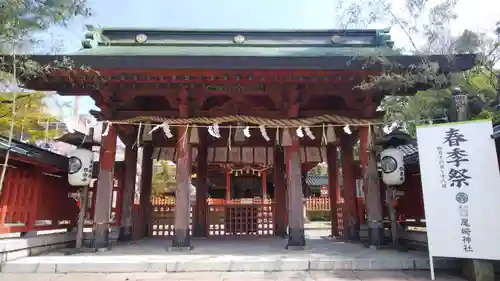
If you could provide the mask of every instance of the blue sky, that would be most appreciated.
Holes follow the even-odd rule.
[[[42,35],[46,40],[57,39],[62,40],[64,44],[60,52],[72,52],[78,50],[81,46],[80,42],[86,29],[85,24],[120,27],[139,27],[203,29],[327,29],[339,27],[342,15],[341,11],[337,9],[339,0],[255,0],[249,1],[237,0],[187,0],[179,1],[165,0],[161,1],[145,0],[87,0],[92,10],[93,15],[89,18],[78,18],[69,23],[68,28],[53,28],[47,33]],[[498,7],[498,0],[461,0],[456,10],[459,16],[457,21],[454,25],[454,32],[458,33],[467,28],[477,31],[485,31],[492,28],[495,22],[500,20],[500,9],[491,7]],[[408,39],[398,28],[393,28],[391,34],[397,45],[408,45]],[[94,106],[91,98],[84,98],[81,102],[81,112],[86,112]],[[405,0],[393,0],[395,14]],[[382,22],[372,27],[386,27]],[[440,2],[437,0],[430,0],[430,2]]]

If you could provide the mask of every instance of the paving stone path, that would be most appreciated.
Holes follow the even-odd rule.
[[[124,274],[80,274],[76,273],[68,274],[0,274],[0,281],[105,281],[172,281],[176,280],[191,281],[261,281],[276,280],[283,281],[290,280],[297,281],[301,280],[308,281],[349,281],[353,280],[382,281],[394,281],[407,280],[411,281],[430,280],[429,271],[360,271],[356,272],[350,271],[343,271],[341,272],[226,272],[222,273],[218,272],[176,273],[146,273]],[[436,273],[436,280],[449,280],[458,281],[464,279],[444,273]]]

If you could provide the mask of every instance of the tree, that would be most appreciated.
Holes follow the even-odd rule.
[[[466,29],[463,34],[454,40],[446,40],[454,45],[450,47],[443,46],[441,50],[448,50],[452,53],[467,53],[480,52],[486,54],[478,60],[478,65],[470,70],[452,77],[451,84],[458,86],[468,95],[469,101],[469,108],[472,119],[480,119],[491,118],[495,123],[500,119],[496,108],[499,103],[497,95],[498,81],[497,76],[500,72],[494,69],[500,58],[499,45],[500,39],[488,37],[486,34],[478,34]],[[417,125],[432,122],[442,122],[446,121],[451,102],[451,92],[449,87],[444,89],[432,89],[418,92],[415,96],[407,97],[388,97],[383,102],[383,107],[386,111],[385,118],[386,123],[396,121],[406,124],[406,128],[410,134],[415,135]]]
[[[46,30],[50,27],[56,25],[64,25],[72,18],[76,16],[86,16],[90,15],[90,11],[86,4],[86,0],[49,0],[45,1],[31,0],[3,0],[0,4],[0,50],[5,50],[7,48],[17,48],[24,44],[33,43],[27,38],[35,32]]]
[[[319,163],[319,164],[315,166],[310,170],[308,171],[307,175],[312,176],[325,176],[328,174],[327,169],[327,165],[324,163]]]
[[[173,192],[175,191],[176,183],[175,174],[176,176],[176,166],[171,164],[167,161],[163,160],[155,161],[155,172],[152,181],[152,196],[156,197],[164,195],[166,193]]]
[[[500,21],[490,33],[477,33],[466,29],[460,36],[453,36],[450,29],[457,17],[454,10],[459,0],[428,1],[424,0],[408,0],[404,1],[403,7],[397,9],[391,6],[388,1],[382,0],[351,1],[345,0],[342,7],[338,9],[343,16],[341,26],[346,27],[366,27],[372,23],[385,24],[398,28],[406,35],[410,48],[404,45],[400,52],[421,56],[421,65],[415,66],[415,71],[408,73],[395,73],[391,71],[394,66],[383,57],[368,58],[382,63],[386,70],[385,74],[367,79],[358,87],[365,90],[375,89],[395,94],[404,89],[423,83],[432,86],[429,90],[419,92],[414,96],[409,97],[389,96],[383,100],[381,107],[386,113],[383,119],[388,123],[397,122],[401,125],[405,124],[409,133],[414,134],[416,125],[431,122],[438,122],[446,120],[451,99],[451,87],[460,86],[469,97],[469,106],[473,119],[482,118],[496,118],[496,107],[499,103],[496,92],[498,71],[493,68],[500,61]],[[480,53],[484,54],[478,61],[478,66],[469,71],[455,75],[444,76],[439,74],[434,66],[426,61],[426,54],[437,54],[448,55],[467,53]]]
[[[29,58],[17,56],[14,54],[31,49],[34,42],[30,39],[34,33],[43,31],[54,25],[64,25],[72,18],[76,16],[90,16],[90,11],[86,6],[86,0],[50,0],[46,1],[30,0],[5,0],[0,3],[0,53],[15,55],[11,59],[0,59],[0,81],[5,89],[0,97],[0,134],[11,135],[11,131],[15,136],[22,137],[26,132],[31,140],[42,137],[51,138],[57,133],[53,130],[48,130],[41,125],[45,123],[55,121],[54,117],[45,111],[43,101],[47,96],[40,92],[19,92],[17,76],[42,71],[42,66],[30,62]],[[17,96],[20,100],[15,102]]]

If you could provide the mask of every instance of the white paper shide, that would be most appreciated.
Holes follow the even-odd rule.
[[[500,212],[500,205],[498,201],[500,197],[500,176],[494,139],[490,138],[493,132],[492,125],[490,120],[442,124],[417,128],[417,136],[423,193],[425,209],[429,249],[431,256],[500,260],[500,241],[497,236],[500,229],[497,216]]]

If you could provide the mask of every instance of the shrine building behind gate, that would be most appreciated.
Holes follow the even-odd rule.
[[[114,160],[117,136],[126,144],[124,183],[121,194],[120,239],[127,240],[149,234],[172,236],[172,247],[190,247],[190,236],[284,235],[288,226],[288,247],[304,246],[303,198],[305,173],[320,162],[328,162],[328,186],[335,187],[338,176],[337,154],[340,149],[344,184],[343,237],[348,240],[357,240],[365,209],[356,207],[356,178],[363,176],[367,163],[366,151],[370,125],[383,114],[376,109],[387,92],[374,88],[361,90],[358,86],[370,76],[382,75],[386,68],[373,57],[383,57],[398,65],[397,72],[422,63],[422,57],[401,55],[394,50],[387,30],[263,31],[200,31],[103,28],[90,31],[84,36],[83,49],[67,56],[75,64],[68,68],[64,56],[34,56],[33,59],[44,65],[50,65],[43,74],[25,81],[30,89],[56,91],[62,95],[90,95],[100,110],[93,115],[107,124],[102,138],[94,215],[94,240],[96,247],[107,247]],[[165,206],[151,207],[150,202],[153,159],[171,160],[176,163],[175,213]],[[473,66],[474,56],[455,56],[452,64],[445,56],[431,56],[426,59],[437,65],[442,74],[465,70]],[[337,191],[329,190],[333,235],[339,235],[336,217]],[[361,165],[353,160],[353,146],[361,139]],[[410,95],[429,86],[422,83],[414,88],[400,89],[399,95]],[[223,186],[224,193],[208,199],[208,191],[215,186]],[[138,202],[134,202],[136,182],[140,184],[141,194]],[[190,198],[191,182],[196,188],[195,198]],[[141,152],[138,162],[138,146]]]

